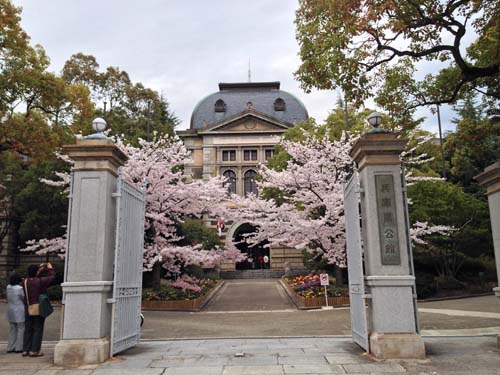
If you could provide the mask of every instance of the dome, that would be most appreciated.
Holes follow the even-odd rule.
[[[301,101],[291,94],[280,89],[280,82],[250,82],[248,83],[219,83],[219,92],[208,95],[197,104],[192,115],[190,125],[190,129],[201,129],[214,124],[238,114],[250,108],[255,111],[276,119],[281,122],[292,125],[300,122],[308,118],[307,110]]]

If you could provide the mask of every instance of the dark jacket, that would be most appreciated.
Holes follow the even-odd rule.
[[[39,277],[29,278],[23,281],[23,289],[27,283],[27,299],[29,299],[28,304],[30,305],[39,303],[39,297],[41,293],[45,292],[47,288],[54,284],[56,279],[56,273],[54,269],[50,269],[46,271],[48,271],[48,275],[44,277]]]

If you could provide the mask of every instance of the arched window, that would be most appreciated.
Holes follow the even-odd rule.
[[[274,101],[274,110],[277,111],[282,111],[286,110],[286,104],[284,100],[280,98],[279,98]]]
[[[226,104],[222,99],[218,99],[215,103],[215,104],[214,108],[215,112],[226,112]]]
[[[228,189],[228,193],[231,194],[236,194],[236,175],[234,171],[230,170],[226,170],[223,174],[223,175],[226,180],[226,185]]]
[[[251,193],[257,195],[257,185],[255,180],[256,176],[256,172],[253,170],[248,170],[244,175],[244,192],[245,196]]]
[[[285,111],[286,109],[286,105],[285,101],[281,98],[277,98],[274,103],[274,110],[277,111]]]

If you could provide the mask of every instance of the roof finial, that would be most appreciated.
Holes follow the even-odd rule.
[[[250,84],[251,80],[251,69],[250,60],[249,58],[248,67],[248,81]]]

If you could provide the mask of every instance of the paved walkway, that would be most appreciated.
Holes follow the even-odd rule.
[[[265,279],[261,280],[226,280],[224,285],[218,294],[205,309],[205,311],[221,311],[230,312],[235,311],[239,312],[244,311],[267,311],[271,310],[278,311],[292,311],[296,309],[278,282],[274,279]]]
[[[295,309],[275,280],[256,281],[252,280],[229,281],[204,312],[196,313],[155,311],[145,311],[146,320],[142,330],[143,339],[258,337],[277,336],[281,337],[351,335],[349,308],[343,308],[330,311],[313,310],[305,311]],[[470,335],[493,334],[500,331],[500,302],[495,296],[486,296],[455,300],[421,303],[419,316],[422,333],[429,336],[456,335],[466,336]],[[55,341],[59,339],[60,321],[60,309],[56,308],[54,314],[47,319],[44,337],[45,341]],[[0,302],[0,342],[8,339],[8,323],[5,318],[7,304]]]
[[[500,354],[495,345],[496,339],[492,337],[482,338],[440,338],[426,339],[428,359],[418,361],[376,361],[366,354],[349,339],[337,338],[295,338],[212,340],[187,340],[146,342],[101,365],[84,366],[78,369],[66,370],[52,365],[52,348],[46,348],[46,357],[38,358],[24,358],[18,355],[0,353],[0,375],[198,375],[224,375],[335,374],[380,375],[385,374],[438,375],[487,375],[500,374]],[[0,346],[0,350],[4,351],[5,347]]]

